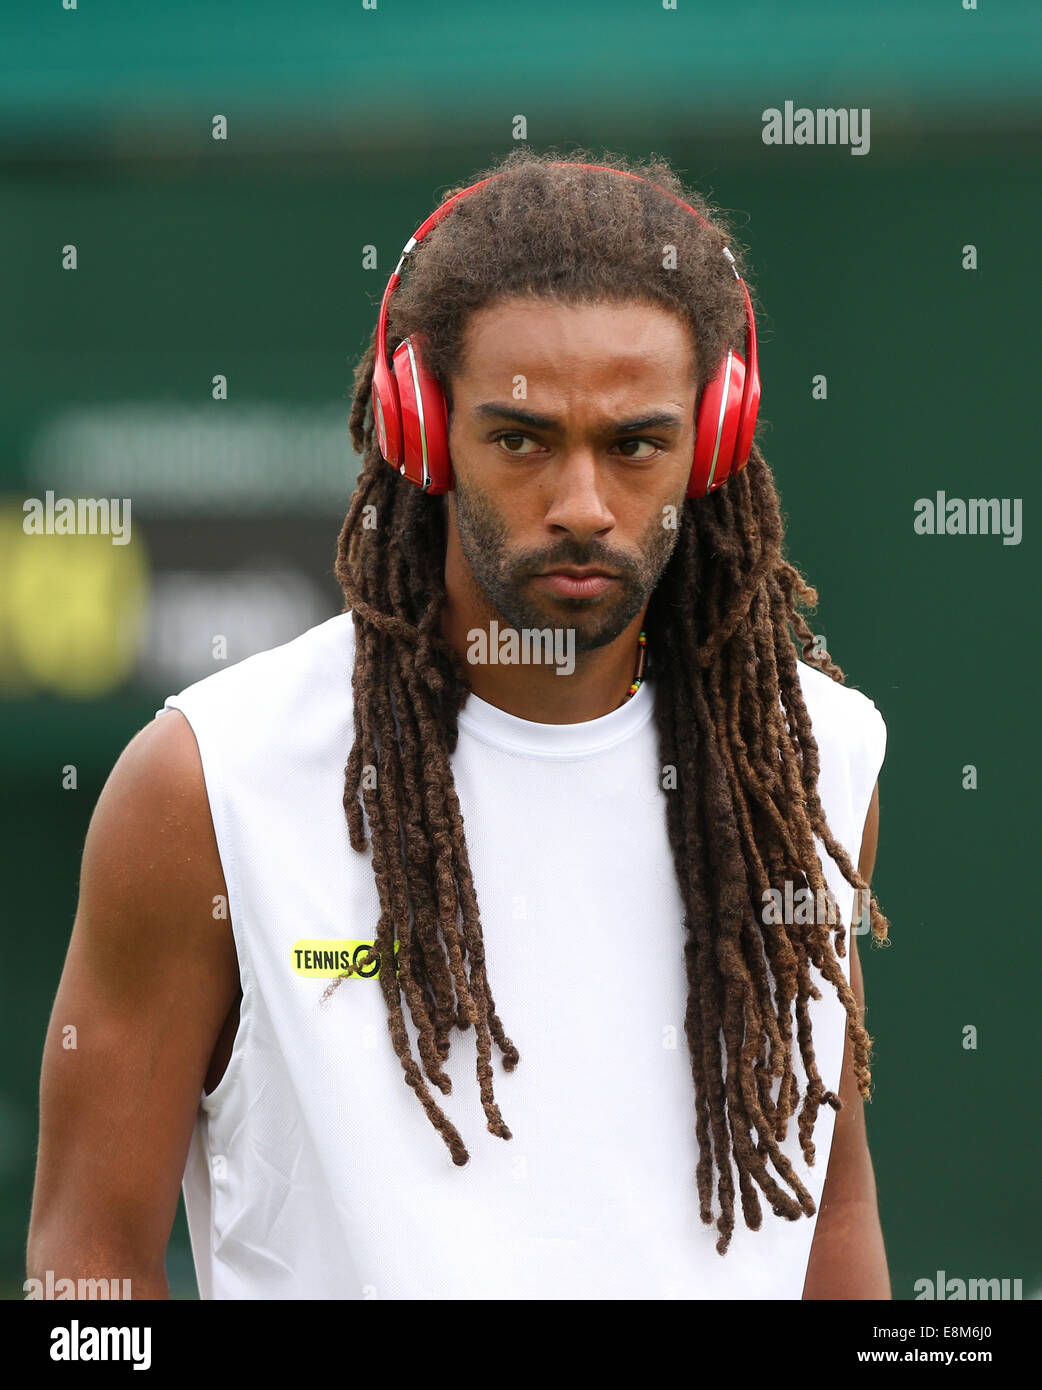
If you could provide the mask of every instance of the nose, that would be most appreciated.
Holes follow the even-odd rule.
[[[604,467],[593,448],[588,445],[578,445],[564,453],[550,472],[552,494],[545,515],[546,526],[567,530],[581,541],[586,541],[614,527],[614,515],[606,503]]]

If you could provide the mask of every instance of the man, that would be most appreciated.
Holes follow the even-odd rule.
[[[166,1296],[163,1259],[181,1179],[203,1297],[464,1298],[888,1298],[890,1290],[862,1109],[871,1078],[854,920],[885,940],[888,925],[867,890],[876,848],[883,719],[815,646],[801,608],[817,597],[783,556],[778,497],[752,436],[759,393],[751,302],[720,221],[690,205],[668,167],[615,171],[518,151],[427,219],[387,287],[374,340],[358,368],[350,429],[365,462],[339,544],[344,614],[187,689],[129,744],[102,793],[87,837],[77,920],[45,1050],[40,1156],[29,1249],[30,1270],[129,1275],[137,1298]],[[79,1027],[78,1051],[62,1053],[61,1027]]]

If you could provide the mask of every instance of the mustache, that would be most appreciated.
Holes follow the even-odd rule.
[[[541,555],[538,560],[525,559],[519,562],[519,566],[534,576],[559,566],[569,566],[582,569],[596,567],[624,577],[635,577],[637,567],[630,557],[602,549],[584,551],[573,547],[565,550],[558,550]]]

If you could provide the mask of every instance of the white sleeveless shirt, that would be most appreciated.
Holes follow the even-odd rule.
[[[243,993],[238,1030],[226,1072],[212,1094],[201,1096],[182,1187],[202,1298],[431,1299],[800,1299],[817,1218],[777,1218],[760,1190],[761,1230],[748,1231],[736,1196],[735,1231],[726,1256],[715,1251],[718,1231],[699,1220],[694,1090],[684,1027],[686,1000],[683,911],[668,840],[650,681],[617,710],[584,724],[548,725],[520,719],[472,695],[459,715],[460,737],[452,762],[482,921],[489,981],[505,1031],[521,1055],[513,1074],[492,1049],[495,1095],[512,1140],[488,1133],[475,1075],[475,1029],[450,1033],[452,1094],[431,1093],[461,1134],[471,1161],[458,1168],[407,1083],[391,1043],[379,980],[350,975],[322,1002],[331,979],[306,973],[336,960],[312,953],[375,937],[380,908],[369,852],[352,850],[342,803],[344,769],[352,744],[353,617],[349,612],[204,679],[164,702],[186,715],[197,739],[228,896]],[[885,724],[870,699],[800,662],[801,682],[821,756],[820,796],[831,827],[855,864],[886,740]],[[823,998],[810,1004],[816,1060],[825,1087],[839,1091],[847,1016],[832,987],[810,968]],[[823,1105],[814,1132],[816,1164],[804,1164],[794,1117],[782,1148],[818,1205],[824,1184],[836,1114]],[[848,924],[855,894],[818,843],[827,881]],[[797,1046],[793,1061],[802,1092],[806,1080]],[[415,1059],[417,1032],[402,1001]]]

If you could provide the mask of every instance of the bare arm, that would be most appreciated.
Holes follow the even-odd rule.
[[[240,995],[237,961],[228,917],[214,919],[214,897],[226,894],[195,738],[184,715],[171,710],[141,731],[124,750],[100,795],[85,840],[77,915],[45,1043],[41,1085],[40,1141],[27,1253],[28,1276],[130,1278],[134,1298],[168,1298],[164,1260],[197,1107],[213,1056]]]
[[[841,1300],[892,1299],[886,1254],[878,1212],[875,1178],[868,1145],[863,1102],[858,1091],[852,1065],[850,1039],[846,1040],[840,1090],[843,1109],[837,1114],[828,1169],[803,1291],[803,1300]],[[863,881],[869,883],[874,866],[878,841],[879,803],[877,782],[866,822],[858,869]],[[863,1019],[865,1009],[864,988],[855,935],[851,934],[851,986]]]

